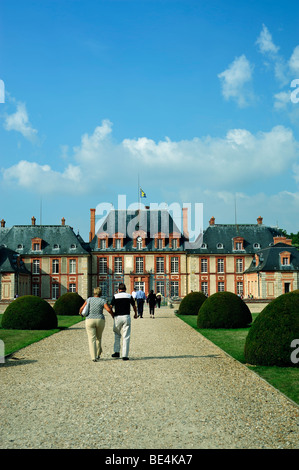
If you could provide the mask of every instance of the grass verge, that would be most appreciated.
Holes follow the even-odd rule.
[[[177,317],[184,321],[193,328],[216,345],[235,359],[244,364],[292,400],[299,405],[299,369],[294,367],[261,366],[247,365],[244,356],[244,347],[249,328],[235,329],[197,329],[197,315],[177,315]],[[253,322],[258,314],[253,314]]]
[[[4,341],[5,349],[5,355],[11,354],[31,344],[60,331],[69,327],[81,321],[82,321],[82,317],[78,315],[79,316],[69,316],[65,315],[61,316],[58,315],[58,328],[49,330],[24,330],[2,329],[0,325],[0,340]],[[2,315],[0,315],[0,324],[1,326]]]

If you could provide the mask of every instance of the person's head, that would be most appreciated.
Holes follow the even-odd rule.
[[[119,286],[119,291],[123,292],[126,291],[126,285],[124,283],[120,283]]]
[[[150,293],[153,294],[153,290],[151,290]]]
[[[96,297],[100,297],[102,294],[102,289],[99,287],[95,288],[94,289],[94,296]]]

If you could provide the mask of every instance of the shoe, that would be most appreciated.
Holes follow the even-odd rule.
[[[119,352],[115,352],[114,355],[113,353],[111,357],[115,358],[119,358],[120,357],[120,353]]]
[[[129,357],[123,357],[122,360],[127,361],[125,360],[129,360]]]
[[[97,362],[97,359],[94,359],[91,361],[96,362]]]

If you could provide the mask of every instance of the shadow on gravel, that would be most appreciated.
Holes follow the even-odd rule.
[[[208,358],[223,358],[223,356],[215,354],[210,354],[212,355],[191,355],[171,356],[157,356],[137,357],[130,357],[130,361],[136,361],[162,359],[179,359]],[[122,358],[109,358],[108,360],[116,361],[120,361],[118,360]],[[107,360],[103,358],[103,359],[100,360]]]
[[[3,367],[10,367],[23,365],[30,364],[37,362],[37,360],[32,360],[20,359],[16,357],[9,357],[5,359],[5,363],[0,363],[0,368]]]

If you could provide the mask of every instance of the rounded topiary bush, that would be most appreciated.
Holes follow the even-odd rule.
[[[207,299],[201,307],[198,313],[197,322],[198,328],[242,328],[248,326],[252,321],[251,313],[245,302],[236,294],[229,292],[217,292]]]
[[[31,295],[27,295],[18,298],[9,304],[3,315],[1,324],[2,328],[9,329],[32,330],[45,330],[57,328],[57,317],[55,311],[48,302],[36,296]]]
[[[57,315],[78,315],[80,307],[84,304],[84,299],[77,293],[73,293],[69,292],[62,295],[62,296],[57,299],[53,307]]]
[[[197,315],[199,310],[201,306],[206,300],[207,299],[204,293],[202,292],[192,292],[188,294],[182,299],[182,300],[179,307],[178,314],[181,315]]]
[[[291,344],[294,339],[299,339],[299,291],[294,291],[280,296],[269,303],[256,318],[250,329],[245,342],[244,353],[246,362],[251,364],[268,366],[272,365],[281,366],[294,366],[298,367],[299,363],[292,362],[291,357],[293,350]]]

